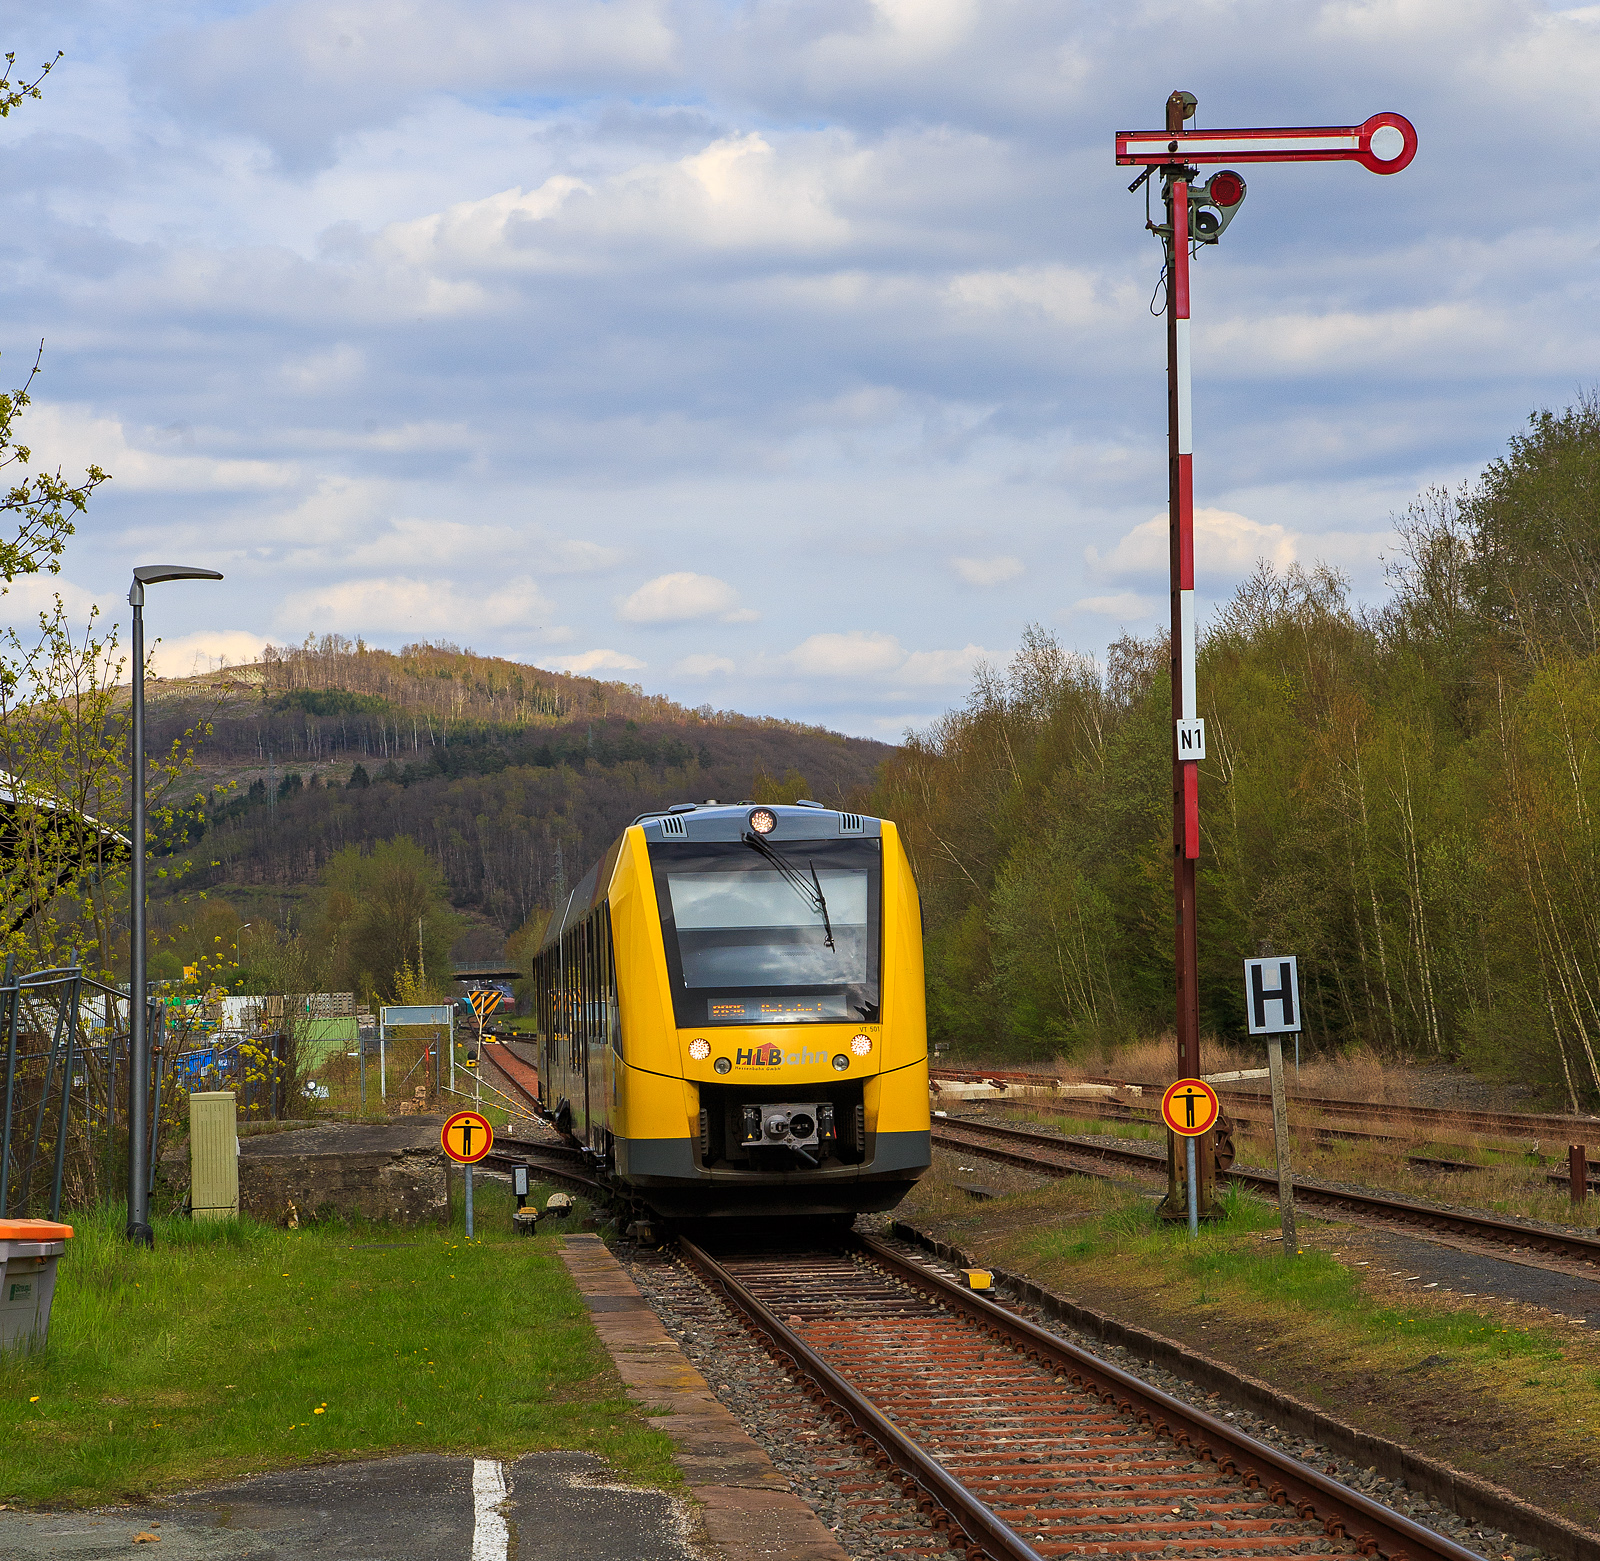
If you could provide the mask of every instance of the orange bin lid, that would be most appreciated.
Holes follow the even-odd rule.
[[[46,1219],[0,1219],[0,1240],[21,1241],[47,1241],[64,1240],[73,1237],[73,1227]]]

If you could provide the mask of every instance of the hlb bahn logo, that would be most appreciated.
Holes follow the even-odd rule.
[[[767,1043],[756,1047],[737,1049],[735,1062],[742,1067],[773,1067],[786,1064],[794,1066],[819,1065],[827,1061],[828,1053],[805,1048],[785,1053],[779,1045]]]

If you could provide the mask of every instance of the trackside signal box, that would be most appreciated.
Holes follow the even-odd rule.
[[[190,1093],[191,1211],[194,1220],[216,1220],[237,1219],[239,1212],[239,1154],[236,1095],[231,1091]]]

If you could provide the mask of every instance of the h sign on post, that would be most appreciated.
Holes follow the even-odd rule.
[[[1292,956],[1248,959],[1244,961],[1246,984],[1248,1034],[1255,1035],[1297,1033],[1302,1029],[1298,989],[1297,960]]]

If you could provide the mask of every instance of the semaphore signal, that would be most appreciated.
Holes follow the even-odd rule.
[[[1160,166],[1177,162],[1194,165],[1220,162],[1259,163],[1354,161],[1379,174],[1393,174],[1410,165],[1417,148],[1417,133],[1409,121],[1398,113],[1382,112],[1355,126],[1197,130],[1180,128],[1145,132],[1117,132],[1116,161],[1121,166]]]
[[[1205,756],[1204,720],[1198,714],[1195,680],[1196,644],[1190,313],[1190,259],[1196,246],[1216,243],[1243,205],[1246,181],[1230,167],[1200,183],[1201,165],[1353,161],[1380,175],[1407,168],[1417,151],[1417,133],[1407,118],[1395,112],[1377,113],[1355,126],[1207,129],[1184,128],[1197,109],[1194,94],[1175,90],[1167,100],[1164,130],[1116,132],[1115,153],[1118,165],[1143,167],[1130,192],[1159,172],[1165,221],[1146,224],[1162,241],[1166,257],[1168,360],[1169,528],[1170,557],[1174,903],[1177,1072],[1182,1078],[1199,1072],[1198,965],[1196,867],[1200,846],[1198,766]],[[1170,1155],[1167,1214],[1180,1215],[1178,1159]],[[1211,1212],[1211,1157],[1199,1156],[1202,1212]]]

